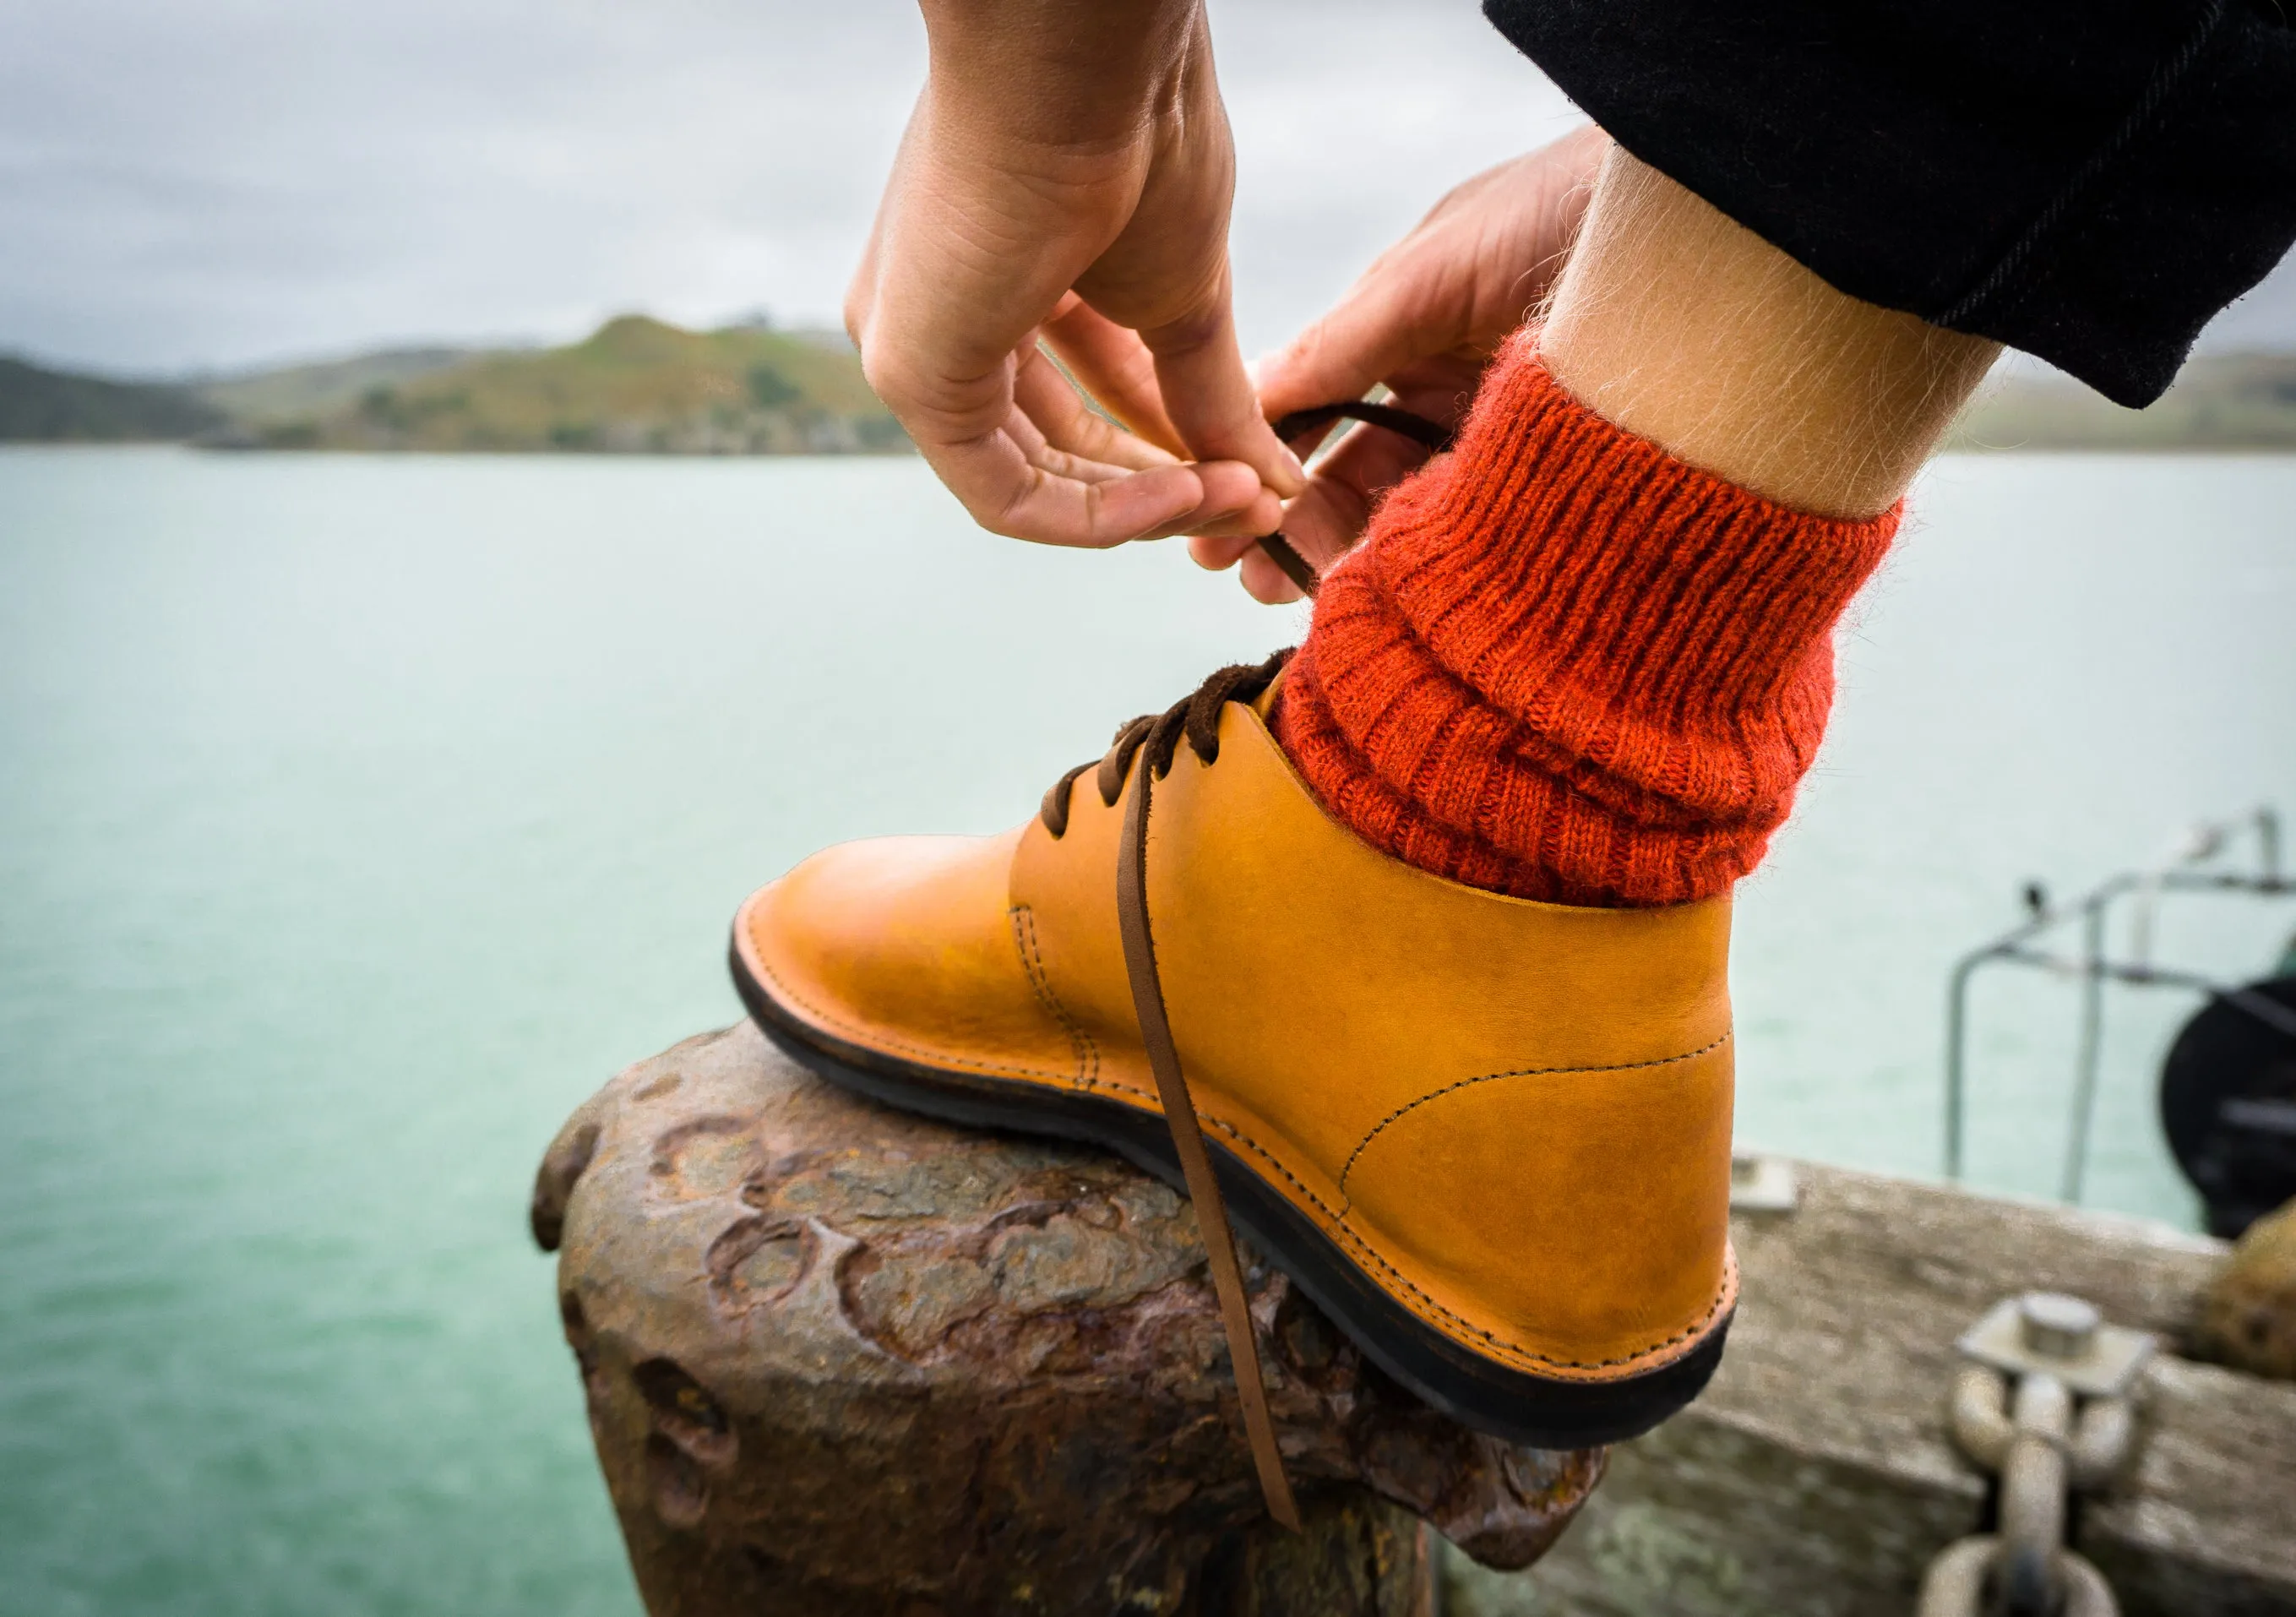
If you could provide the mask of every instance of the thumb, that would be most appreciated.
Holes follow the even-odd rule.
[[[1260,402],[1270,418],[1324,404],[1359,398],[1374,385],[1392,377],[1414,361],[1447,352],[1465,341],[1464,313],[1411,267],[1391,270],[1375,267],[1331,309],[1258,366]]]

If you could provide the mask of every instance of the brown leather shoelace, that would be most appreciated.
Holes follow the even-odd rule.
[[[1391,406],[1359,401],[1316,406],[1284,415],[1272,424],[1277,437],[1287,442],[1342,419],[1352,419],[1394,431],[1438,454],[1449,450],[1456,444],[1456,430]],[[1292,583],[1311,599],[1316,595],[1320,576],[1280,529],[1259,538],[1256,542]]]
[[[1144,716],[1121,727],[1097,768],[1096,784],[1104,805],[1116,805],[1128,773],[1137,781],[1127,806],[1117,866],[1117,903],[1121,941],[1136,1018],[1208,1257],[1237,1383],[1246,1435],[1269,1514],[1292,1531],[1300,1525],[1271,1421],[1249,1302],[1225,1205],[1169,1029],[1154,951],[1147,898],[1146,849],[1152,783],[1168,773],[1183,739],[1205,765],[1218,759],[1220,712],[1229,701],[1250,702],[1264,692],[1292,653],[1286,649],[1257,666],[1237,665],[1218,669],[1189,697],[1160,715]],[[1053,836],[1064,835],[1074,783],[1095,765],[1085,764],[1066,772],[1045,796],[1039,816]]]
[[[1039,818],[1055,839],[1068,829],[1070,793],[1079,777],[1092,771],[1103,805],[1115,807],[1129,776],[1137,780],[1124,816],[1116,876],[1119,932],[1136,1018],[1207,1254],[1238,1387],[1246,1435],[1269,1514],[1294,1532],[1300,1525],[1269,1413],[1258,1345],[1231,1225],[1171,1033],[1154,951],[1147,891],[1147,835],[1152,784],[1168,774],[1183,740],[1207,767],[1218,758],[1221,712],[1229,702],[1251,702],[1267,689],[1293,653],[1285,649],[1258,665],[1234,665],[1214,671],[1191,696],[1159,715],[1143,716],[1120,727],[1104,757],[1065,772],[1043,798]],[[1437,423],[1382,404],[1351,402],[1318,406],[1278,419],[1274,429],[1286,441],[1345,417],[1393,430],[1437,452],[1450,447],[1454,434]],[[1312,596],[1318,575],[1279,530],[1257,541],[1293,581]]]

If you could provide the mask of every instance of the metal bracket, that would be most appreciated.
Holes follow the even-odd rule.
[[[1730,1206],[1733,1212],[1785,1212],[1793,1211],[1798,1202],[1798,1186],[1792,1163],[1785,1158],[1762,1154],[1742,1154],[1732,1158]]]
[[[1956,1348],[1965,1357],[2010,1375],[2045,1374],[2054,1375],[2074,1394],[2087,1398],[2125,1397],[2158,1346],[2149,1333],[2104,1324],[2095,1308],[2084,1300],[2057,1293],[2030,1293],[1999,1301],[1957,1340]]]

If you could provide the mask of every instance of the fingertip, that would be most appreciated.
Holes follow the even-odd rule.
[[[1209,508],[1191,515],[1189,532],[1221,538],[1234,538],[1251,542],[1280,527],[1283,521],[1283,504],[1270,493],[1261,489],[1248,504],[1234,511],[1219,512]]]
[[[1239,572],[1239,579],[1247,594],[1260,603],[1272,606],[1290,603],[1304,598],[1303,593],[1263,551],[1256,548],[1243,558]]]
[[[1197,463],[1193,469],[1201,482],[1202,495],[1199,508],[1206,522],[1252,511],[1258,503],[1268,497],[1259,470],[1240,460],[1209,460]]]
[[[1256,478],[1279,502],[1297,498],[1308,487],[1308,474],[1301,458],[1276,436],[1272,427],[1263,421],[1255,421],[1250,432],[1247,463],[1252,469]]]
[[[1222,571],[1233,567],[1253,547],[1254,540],[1234,536],[1196,534],[1188,539],[1188,547],[1191,557],[1199,567],[1210,571]]]
[[[1099,547],[1109,548],[1135,541],[1184,531],[1188,520],[1204,503],[1204,483],[1189,466],[1179,465],[1143,470],[1098,486],[1092,493],[1099,504],[1099,519],[1095,524]]]
[[[1319,377],[1310,358],[1311,335],[1317,328],[1311,327],[1281,348],[1265,353],[1255,362],[1254,382],[1262,407],[1269,420],[1277,419],[1297,409],[1331,401],[1325,391],[1318,389]]]
[[[1280,455],[1279,470],[1289,473],[1290,487],[1277,486],[1274,491],[1284,500],[1295,498],[1304,492],[1308,484],[1308,475],[1304,463],[1297,454],[1279,439],[1276,444]]]
[[[1251,361],[1250,373],[1256,384],[1263,390],[1280,384],[1284,379],[1287,371],[1297,364],[1312,326],[1294,334],[1292,340],[1276,347],[1264,350]]]

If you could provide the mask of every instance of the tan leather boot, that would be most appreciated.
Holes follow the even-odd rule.
[[[1717,1365],[1737,1284],[1727,1237],[1733,1061],[1726,982],[1727,899],[1655,910],[1570,908],[1498,896],[1430,875],[1377,851],[1322,811],[1263,724],[1282,660],[1219,673],[1186,703],[1125,728],[1105,759],[1063,776],[1032,821],[997,838],[894,838],[832,847],[754,895],[739,912],[731,952],[735,981],[762,1030],[816,1072],[893,1104],[958,1120],[1098,1141],[1176,1183],[1200,1124],[1220,1187],[1244,1232],[1398,1381],[1463,1422],[1518,1441],[1556,1449],[1613,1441],[1646,1430],[1693,1398]],[[1247,1326],[1237,1358],[1249,1423],[1259,1390]],[[1209,1248],[1224,1247],[1226,1225],[1194,1186]]]

